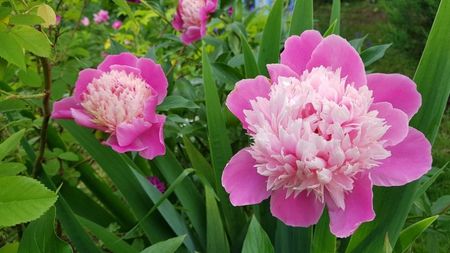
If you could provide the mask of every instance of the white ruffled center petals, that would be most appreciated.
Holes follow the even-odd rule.
[[[130,123],[135,119],[144,117],[144,111],[145,103],[152,93],[146,82],[141,77],[134,74],[123,71],[112,70],[103,74],[100,78],[94,79],[87,85],[87,89],[83,96],[81,104],[84,109],[89,113],[92,118],[93,123],[106,128],[106,132],[113,133],[118,125],[123,122]]]
[[[244,111],[253,142],[250,148],[250,153],[255,160],[258,173],[267,177],[267,190],[287,189],[287,197],[294,193],[295,197],[303,191],[314,194],[323,203],[326,194],[333,200],[338,207],[345,209],[345,194],[353,189],[353,178],[356,174],[372,168],[378,165],[380,161],[390,156],[390,152],[383,147],[385,142],[382,138],[388,128],[384,119],[377,117],[378,112],[369,110],[373,100],[372,93],[366,85],[357,89],[352,85],[348,85],[345,78],[341,79],[340,70],[335,71],[322,67],[318,67],[304,72],[300,79],[280,77],[277,84],[272,85],[268,98],[259,97],[251,101],[252,109]]]
[[[184,24],[182,25],[186,28],[193,26],[199,26],[201,23],[200,11],[206,4],[206,0],[183,0],[182,5],[182,10],[181,16]]]

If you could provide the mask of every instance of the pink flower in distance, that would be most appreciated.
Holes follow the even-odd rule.
[[[120,28],[122,25],[122,21],[118,20],[117,20],[113,22],[112,27],[112,28],[116,30],[120,29]]]
[[[217,7],[217,0],[179,0],[177,11],[172,22],[173,27],[177,30],[182,32],[181,39],[183,43],[187,45],[192,43],[204,37],[206,33],[206,27],[208,19],[210,14],[214,13]]]
[[[56,16],[56,25],[59,25],[61,22],[61,16],[57,15]]]
[[[150,176],[148,177],[147,178],[147,179],[149,182],[150,183],[154,186],[162,193],[164,193],[166,189],[166,187],[165,185],[158,177],[154,176]]]
[[[89,26],[90,22],[89,18],[85,16],[85,17],[82,18],[80,22],[83,26]]]
[[[414,82],[407,77],[399,74],[366,74],[363,63],[359,55],[345,39],[335,35],[324,38],[316,31],[306,31],[301,35],[288,38],[281,56],[281,64],[268,64],[270,80],[262,76],[240,81],[229,95],[226,102],[228,108],[241,122],[253,141],[251,145],[235,154],[225,168],[222,177],[222,184],[230,196],[231,203],[236,206],[256,204],[270,197],[271,213],[288,225],[306,227],[317,223],[326,205],[329,213],[331,233],[339,237],[346,237],[352,234],[361,223],[373,220],[375,216],[372,204],[372,186],[400,186],[419,178],[431,168],[431,145],[421,132],[408,126],[411,118],[418,110],[421,104],[421,97]]]
[[[98,24],[108,22],[109,18],[109,12],[105,10],[100,10],[99,12],[94,14],[94,22]]]
[[[138,151],[143,158],[151,159],[165,153],[165,148],[163,134],[163,127],[166,117],[155,113],[156,106],[162,102],[167,93],[167,80],[161,66],[146,58],[137,58],[129,53],[122,53],[118,55],[110,55],[95,69],[85,69],[80,72],[76,82],[73,96],[54,103],[52,118],[59,119],[74,119],[77,124],[102,131],[111,134],[104,143],[117,152]]]

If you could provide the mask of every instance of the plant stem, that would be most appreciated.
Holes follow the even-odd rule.
[[[42,168],[42,163],[44,156],[45,149],[47,140],[47,132],[51,113],[50,108],[51,83],[51,69],[50,64],[47,58],[41,57],[40,60],[43,68],[44,80],[44,85],[43,108],[43,118],[41,130],[40,135],[40,141],[39,152],[36,160],[34,166],[32,176],[36,177]]]

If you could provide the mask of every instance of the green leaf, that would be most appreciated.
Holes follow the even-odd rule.
[[[282,222],[278,220],[276,225],[275,246],[275,252],[292,253],[302,252],[303,253],[311,253],[312,227],[308,228],[295,227],[291,227],[286,225]]]
[[[419,130],[433,143],[437,135],[441,119],[446,106],[450,91],[450,25],[450,14],[450,1],[446,0],[441,2],[424,51],[414,78],[422,97],[422,107],[412,120],[411,125]],[[416,181],[402,187],[382,188],[375,189],[374,200],[374,208],[377,215],[373,222],[364,224],[358,229],[351,239],[346,252],[378,252],[382,251],[384,240],[384,235],[388,232],[390,241],[395,244],[414,200],[415,194],[418,188],[418,182]]]
[[[450,208],[450,195],[447,195],[443,196],[438,199],[432,204],[431,209],[432,214],[442,214],[449,210]]]
[[[314,29],[313,28],[313,0],[296,0],[292,16],[291,24],[290,28],[289,35],[299,35],[306,30]]]
[[[24,52],[21,46],[13,34],[5,32],[0,32],[0,57],[1,57],[10,63],[14,64],[22,69],[26,69],[25,61],[25,57]]]
[[[392,44],[383,44],[385,45],[380,45],[371,47],[363,51],[360,55],[364,63],[365,67],[367,67],[377,61],[383,57],[386,51]]]
[[[65,152],[58,155],[58,157],[59,159],[67,161],[71,161],[75,162],[79,160],[78,154],[77,156],[75,153],[71,152]]]
[[[353,49],[354,48],[360,53],[364,42],[367,37],[367,35],[364,35],[366,36],[360,38],[354,39],[348,42],[352,45]]]
[[[179,237],[172,238],[155,244],[147,248],[140,252],[141,253],[174,253],[181,245],[186,237],[187,236],[177,236]]]
[[[54,230],[55,214],[55,208],[52,207],[41,217],[37,220],[30,223],[26,229],[21,240],[19,248],[18,253],[40,252],[51,253],[71,253],[72,251],[71,247],[68,244],[57,237]]]
[[[22,100],[17,100],[10,99],[6,100],[0,101],[0,112],[4,113],[5,112],[15,111],[22,110],[27,108],[27,104],[26,102]]]
[[[23,129],[18,132],[15,133],[9,137],[4,141],[0,144],[0,161],[9,154],[9,153],[17,148],[21,140],[25,133],[25,130]]]
[[[118,5],[120,9],[122,9],[126,14],[127,12],[127,15],[133,18],[134,16],[134,15],[131,9],[125,0],[113,0],[116,5]]]
[[[337,24],[337,20],[335,20],[328,28],[325,32],[323,36],[324,37],[326,37],[330,35],[335,33],[336,26]]]
[[[221,81],[225,83],[233,84],[233,85],[244,78],[239,71],[234,68],[233,68],[226,64],[222,63],[213,63],[212,65],[212,69],[214,74],[217,78],[216,79]]]
[[[313,239],[312,246],[312,252],[315,253],[320,253],[324,252],[331,253],[336,252],[336,239],[334,235],[330,233],[329,222],[329,216],[327,211],[324,211],[321,218],[316,226],[315,226]]]
[[[7,7],[5,7],[1,6],[0,9],[0,20],[3,19],[8,16],[11,12],[11,8]]]
[[[189,139],[188,137],[183,136],[183,141],[185,149],[193,168],[197,171],[197,173],[207,179],[208,183],[214,187],[214,190],[217,186],[215,184],[215,178],[214,171],[209,163],[206,159],[195,147]]]
[[[87,219],[82,217],[78,217],[82,225],[85,227],[94,235],[104,243],[105,247],[112,251],[114,253],[137,253],[140,252],[122,240],[117,236],[109,231],[105,228]]]
[[[8,243],[1,248],[0,249],[0,253],[17,253],[19,247],[19,243],[18,242],[14,242],[12,243]]]
[[[248,78],[253,78],[257,76],[260,72],[258,68],[258,66],[256,62],[256,59],[252,50],[248,43],[248,42],[244,35],[241,33],[240,35],[242,50],[244,57],[244,61],[245,77]]]
[[[444,171],[446,167],[447,167],[449,163],[447,162],[444,166],[434,171],[434,173],[422,183],[420,185],[417,191],[416,191],[414,199],[416,199],[418,198],[425,193],[428,189],[435,181]]]
[[[330,23],[329,21],[330,26],[335,22],[336,22],[335,29],[334,27],[333,33],[336,34],[340,34],[340,19],[341,5],[341,1],[339,0],[333,0],[332,5],[331,15],[330,18]]]
[[[41,24],[45,22],[40,16],[29,14],[21,14],[12,16],[11,17],[9,22],[12,24],[17,25],[34,25]]]
[[[163,102],[163,103],[158,106],[158,110],[163,111],[168,111],[174,109],[196,109],[200,107],[192,101],[185,98],[181,96],[175,95],[171,95],[173,96],[167,96]]]
[[[45,22],[41,25],[44,27],[48,27],[52,25],[56,25],[56,15],[52,7],[46,4],[42,4],[37,7],[37,15],[43,19],[44,21]]]
[[[20,176],[7,176],[5,177],[0,177],[0,184],[3,188],[0,192],[0,218],[0,226],[12,226],[17,224],[31,221],[37,219],[49,209],[55,202],[57,198],[56,194],[48,189],[38,181],[28,177]]]
[[[41,87],[42,83],[42,80],[39,74],[34,71],[30,69],[26,70],[20,70],[18,74],[20,81],[24,84],[30,87]]]
[[[258,56],[258,65],[259,69],[266,77],[268,73],[265,65],[272,63],[278,63],[279,61],[280,48],[281,34],[281,27],[283,4],[283,0],[276,0],[271,10],[267,19],[266,24],[264,28]]]
[[[249,226],[248,230],[243,246],[242,253],[251,253],[255,252],[264,253],[273,253],[274,249],[269,237],[257,220],[254,215]]]
[[[22,47],[36,55],[43,57],[49,57],[51,53],[51,49],[50,42],[45,35],[41,32],[29,26],[18,25],[13,27],[10,34],[14,35],[15,39],[20,43]]]
[[[227,238],[221,218],[220,212],[216,202],[215,195],[212,189],[208,187],[205,187],[206,210],[207,230],[207,248],[206,252],[221,252],[225,253],[230,252],[229,246]]]
[[[393,251],[391,244],[389,240],[389,237],[387,233],[385,236],[383,251],[383,253],[392,253]]]
[[[24,164],[13,162],[8,162],[6,163],[0,163],[0,177],[5,176],[13,176],[18,174],[21,172],[26,170],[26,166]]]
[[[440,216],[436,215],[431,217],[422,220],[411,225],[405,229],[400,233],[400,236],[393,250],[397,253],[402,253],[407,252],[407,251],[412,245],[417,238]]]

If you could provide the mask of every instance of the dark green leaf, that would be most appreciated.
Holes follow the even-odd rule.
[[[20,70],[18,74],[19,76],[20,81],[24,84],[30,87],[41,87],[42,83],[42,80],[39,74],[32,70],[28,69],[27,71],[23,70]]]
[[[23,164],[14,162],[7,162],[5,163],[0,163],[0,177],[3,176],[13,176],[18,174],[21,172],[26,170],[26,166]]]
[[[385,45],[380,45],[371,47],[365,50],[361,53],[361,57],[364,63],[365,67],[366,67],[377,61],[383,57],[386,51],[392,44],[383,44]]]
[[[296,0],[292,16],[291,24],[289,34],[292,35],[300,35],[303,31],[313,29],[313,0]]]
[[[422,194],[424,194],[427,190],[444,171],[448,164],[447,162],[444,166],[438,169],[436,168],[432,169],[432,171],[428,172],[435,172],[428,178],[424,178],[422,179],[427,179],[422,183],[421,183],[418,189],[415,194],[415,199],[419,198]],[[433,170],[435,169],[437,169],[438,170]]]
[[[354,48],[360,53],[364,42],[367,37],[367,35],[364,35],[366,36],[360,38],[354,39],[348,42],[352,45],[353,49]]]
[[[335,21],[336,23],[334,30],[333,28],[333,33],[336,34],[340,34],[340,23],[341,1],[339,0],[333,0],[332,5],[331,15],[330,18],[330,23],[329,21],[330,27]]]
[[[188,137],[183,137],[183,142],[190,161],[191,161],[192,166],[197,172],[197,173],[201,175],[208,180],[209,184],[216,188],[214,171],[209,163],[204,156],[200,153],[191,142]]]
[[[237,82],[242,79],[243,79],[243,76],[235,69],[223,63],[215,63],[213,64],[212,65],[213,73],[214,73],[218,80],[220,80],[225,83],[229,83],[234,85]]]
[[[171,95],[173,96],[167,96],[162,104],[158,106],[158,110],[163,111],[168,111],[172,109],[196,109],[200,107],[190,100],[187,99],[181,96],[175,95]]]
[[[11,33],[20,44],[24,48],[32,53],[42,57],[49,57],[51,52],[50,42],[46,36],[41,32],[29,26],[17,25],[12,29]]]
[[[60,159],[68,161],[73,161],[75,162],[79,160],[78,154],[77,156],[75,153],[71,152],[65,152],[58,155],[59,160]]]
[[[242,47],[242,51],[244,56],[244,65],[246,78],[253,78],[257,76],[260,72],[258,68],[258,66],[256,62],[256,59],[252,50],[248,43],[247,39],[245,38],[243,34],[240,34],[241,43]]]
[[[303,253],[311,253],[312,227],[308,228],[292,227],[286,225],[280,221],[277,221],[276,229],[275,244],[275,252],[292,253],[302,252]]]
[[[209,187],[205,187],[206,208],[207,232],[207,252],[221,252],[225,253],[230,252],[229,246],[227,238],[222,221],[213,190]]]
[[[334,235],[330,233],[329,222],[329,218],[328,213],[325,209],[324,211],[321,218],[316,226],[315,226],[313,239],[312,246],[312,252],[315,253],[320,253],[324,252],[331,253],[336,252],[336,239]]]
[[[255,252],[264,253],[273,253],[274,249],[270,239],[267,234],[258,222],[254,215],[249,226],[248,230],[243,246],[242,253],[251,253]]]
[[[179,237],[172,238],[155,244],[147,248],[140,252],[141,253],[174,253],[180,247],[184,240],[185,240],[186,236],[177,236]]]
[[[436,215],[437,214],[442,214],[449,210],[450,210],[450,195],[447,195],[443,196],[438,199],[432,204],[431,209],[432,214]]]
[[[11,8],[7,7],[0,7],[0,20],[3,19],[8,16],[11,12]]]
[[[412,245],[417,238],[440,216],[436,215],[422,220],[413,224],[401,232],[398,240],[396,244],[394,249],[396,253],[402,253],[407,252],[407,251]]]
[[[15,15],[10,18],[10,23],[16,25],[35,25],[44,23],[44,20],[40,17],[36,15],[28,14],[18,14],[20,15]]]
[[[329,27],[325,32],[323,36],[324,37],[326,37],[334,33],[335,33],[336,26],[337,24],[337,20],[336,20],[332,23],[331,23]]]
[[[17,148],[21,140],[25,133],[25,130],[23,129],[18,132],[15,133],[9,137],[4,141],[0,144],[0,162],[7,155],[12,151]]]

